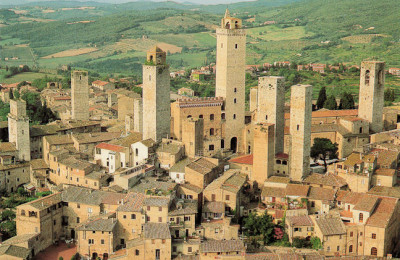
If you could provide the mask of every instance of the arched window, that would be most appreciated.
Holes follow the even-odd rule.
[[[221,149],[224,149],[224,139],[221,139]]]
[[[210,128],[210,136],[213,136],[214,134],[214,128]]]
[[[233,114],[233,119],[236,119],[236,114]]]
[[[235,97],[234,99],[234,103],[236,104],[237,103],[237,99]]]
[[[141,253],[140,252],[137,248],[135,251],[135,255],[137,256]]]
[[[377,248],[376,247],[372,247],[371,250],[371,254],[372,256],[376,256],[377,254]]]
[[[359,213],[359,222],[362,223],[363,221],[363,213]]]
[[[370,81],[370,71],[368,70],[366,70],[365,75],[365,84],[368,85]]]
[[[139,152],[137,147],[135,150],[135,156],[138,156],[138,152]],[[108,158],[107,157],[107,159],[108,159]]]
[[[203,117],[202,113],[200,116],[199,114],[199,118],[203,118]]]
[[[359,133],[361,134],[363,132],[363,128],[361,127],[360,126]]]
[[[187,118],[191,118],[192,116],[193,115],[188,115]]]
[[[222,113],[221,115],[221,119],[224,120],[225,120],[225,113]]]
[[[265,120],[268,120],[268,115],[266,115],[265,118]]]
[[[234,88],[234,92],[236,93],[237,92],[237,88]]]
[[[238,21],[235,21],[235,27],[236,29],[239,28],[239,24]]]
[[[353,251],[353,245],[350,245],[349,248],[349,253],[352,253]]]
[[[149,59],[150,57],[150,61],[153,61],[153,55],[150,55]]]
[[[210,120],[214,120],[214,114],[210,114]]]
[[[228,21],[225,26],[226,29],[230,29],[230,23]]]

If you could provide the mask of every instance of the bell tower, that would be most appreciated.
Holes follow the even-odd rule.
[[[223,97],[225,100],[223,115],[225,119],[225,134],[224,136],[226,147],[236,153],[241,148],[240,146],[242,133],[245,123],[245,73],[246,33],[242,26],[242,20],[240,19],[231,17],[229,10],[227,9],[224,17],[221,21],[221,27],[216,29],[217,41],[216,70],[216,97]]]

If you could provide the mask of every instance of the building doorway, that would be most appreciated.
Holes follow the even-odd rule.
[[[74,239],[75,239],[75,230],[73,229],[71,229],[71,238]]]
[[[233,137],[231,140],[230,150],[234,153],[238,152],[237,151],[237,137]]]

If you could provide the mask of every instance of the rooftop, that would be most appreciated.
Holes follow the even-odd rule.
[[[217,165],[202,157],[201,157],[189,163],[186,167],[195,171],[202,174],[206,174],[210,172],[215,168],[218,166],[219,165]]]
[[[304,183],[311,184],[323,185],[326,186],[339,187],[339,188],[347,185],[346,181],[342,178],[337,175],[332,173],[328,173],[324,174],[313,173],[304,179]]]
[[[309,216],[288,216],[287,219],[290,224],[290,225],[295,226],[314,226],[314,224],[312,220]]]
[[[245,251],[245,247],[244,243],[240,240],[214,240],[210,241],[206,241],[201,243],[200,248],[201,253],[207,253],[226,252],[240,252]]]
[[[149,239],[169,239],[172,237],[171,236],[168,224],[166,223],[147,223],[143,225],[144,234],[144,238]]]
[[[91,218],[84,223],[80,226],[79,225],[78,230],[83,231],[97,231],[112,232],[118,221],[114,218],[109,218],[102,216],[97,216]]]
[[[320,217],[318,219],[317,217],[315,221],[324,236],[337,235],[345,234],[346,233],[346,229],[340,217],[328,216],[324,217]]]

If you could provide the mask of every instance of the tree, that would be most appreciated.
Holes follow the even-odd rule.
[[[319,92],[318,98],[317,101],[317,108],[320,109],[324,107],[324,104],[327,99],[326,90],[326,88],[324,87],[322,87]]]
[[[313,249],[318,250],[322,248],[322,244],[320,238],[318,237],[311,237],[310,241]]]
[[[332,159],[337,158],[338,145],[337,143],[333,143],[327,138],[316,138],[315,137],[313,146],[311,148],[310,156],[316,160],[321,159],[324,161],[324,172],[328,171],[327,170],[327,164],[326,162],[327,158]]]
[[[246,236],[250,238],[256,236],[262,236],[262,238],[265,244],[272,242],[273,238],[274,234],[275,236],[274,229],[274,225],[272,221],[272,217],[265,212],[263,215],[259,216],[253,213],[252,213],[247,217],[243,220],[244,226],[243,224],[244,233]]]
[[[327,99],[325,103],[324,102],[324,107],[330,110],[335,110],[337,109],[337,105],[335,96],[331,95],[327,98]]]
[[[353,95],[347,92],[343,92],[341,96],[340,102],[339,109],[353,109],[355,108],[355,104],[354,100]]]
[[[395,96],[394,89],[391,89],[389,88],[385,90],[384,95],[384,101],[388,101],[392,102],[395,101]]]

